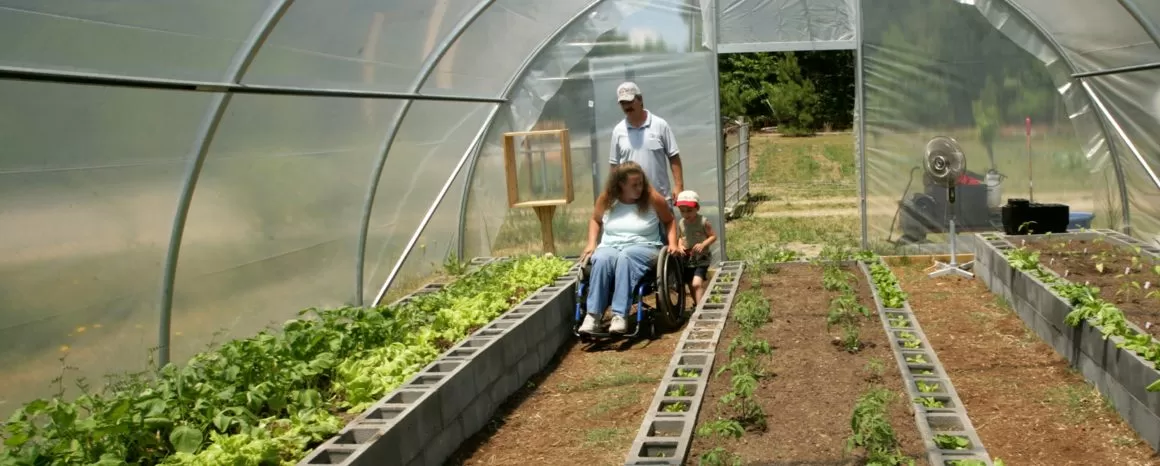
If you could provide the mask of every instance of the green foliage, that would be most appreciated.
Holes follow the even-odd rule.
[[[793,136],[810,135],[814,133],[815,113],[818,109],[819,100],[813,81],[803,77],[795,55],[787,54],[775,62],[774,71],[776,78],[774,82],[764,81],[762,85],[764,101],[769,107],[774,117],[779,123],[779,133]]]
[[[994,141],[998,133],[1000,123],[999,94],[999,88],[992,76],[988,76],[979,98],[972,103],[972,107],[976,126],[981,142],[987,151],[992,167],[996,167],[993,148]]]
[[[1065,318],[1065,323],[1073,327],[1077,327],[1086,321],[1101,332],[1103,339],[1115,336],[1123,339],[1116,347],[1134,352],[1142,358],[1152,363],[1154,368],[1160,369],[1160,343],[1148,333],[1137,333],[1128,326],[1123,312],[1111,303],[1100,298],[1098,287],[1073,283],[1050,272],[1039,263],[1039,254],[1024,247],[1005,252],[1005,257],[1014,268],[1030,275],[1045,284],[1054,292],[1069,302],[1073,309]],[[1147,386],[1146,391],[1160,391],[1160,378]]]
[[[914,464],[914,460],[903,455],[888,418],[887,405],[893,398],[893,393],[884,388],[874,387],[858,397],[851,418],[851,435],[847,440],[847,452],[859,447],[865,449],[867,464],[880,465],[889,465]]]
[[[835,59],[826,59],[798,53],[760,53],[723,55],[719,59],[721,107],[723,115],[749,117],[756,125],[777,124],[781,133],[789,135],[809,135],[814,133],[822,122],[832,125],[847,126],[852,119],[853,86],[852,55],[844,54]],[[830,83],[836,75],[843,84],[833,84],[827,96],[818,92],[815,78],[820,77]],[[804,71],[799,62],[799,56],[809,56],[813,68]],[[818,114],[826,115],[826,120],[818,121]],[[849,72],[833,72],[844,69]],[[844,104],[844,108],[833,108]]]
[[[339,410],[360,411],[427,365],[444,349],[492,319],[535,290],[551,283],[570,268],[569,262],[553,257],[527,257],[488,265],[437,292],[419,296],[400,305],[371,308],[307,309],[299,314],[317,317],[289,320],[280,333],[264,332],[250,338],[230,341],[219,348],[196,355],[185,366],[167,365],[151,378],[138,374],[117,377],[99,393],[80,382],[81,396],[70,402],[57,397],[32,401],[16,411],[0,431],[6,449],[0,453],[0,465],[79,464],[290,465],[342,427]]]
[[[896,309],[901,308],[904,304],[908,296],[901,288],[897,278],[887,266],[879,260],[868,263],[871,274],[871,278],[877,289],[880,298],[885,308]]]

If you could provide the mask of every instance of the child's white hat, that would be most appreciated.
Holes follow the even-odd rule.
[[[695,208],[699,208],[699,197],[697,193],[691,190],[686,190],[679,193],[675,204],[678,206],[682,206]]]

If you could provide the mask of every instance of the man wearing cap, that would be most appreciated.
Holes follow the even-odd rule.
[[[650,184],[673,205],[677,194],[684,190],[683,173],[677,142],[672,130],[667,121],[644,108],[642,92],[634,82],[625,82],[617,88],[617,99],[626,116],[613,128],[611,138],[610,162],[613,168],[622,162],[631,161],[638,163],[644,170]],[[670,168],[672,172],[672,183],[670,184],[669,172]]]

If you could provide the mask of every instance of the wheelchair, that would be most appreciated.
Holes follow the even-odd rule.
[[[661,247],[656,263],[633,287],[626,332],[622,334],[605,331],[600,333],[585,333],[578,331],[587,313],[587,302],[591,261],[587,262],[580,267],[581,276],[576,288],[576,305],[572,333],[585,343],[601,340],[631,339],[644,338],[654,339],[664,332],[672,331],[681,327],[687,318],[686,311],[686,298],[691,295],[691,283],[686,283],[684,275],[684,264],[681,258],[670,255],[667,247]],[[635,317],[631,314],[635,309]]]

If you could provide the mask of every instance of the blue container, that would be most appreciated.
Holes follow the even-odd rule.
[[[1069,212],[1069,221],[1068,230],[1077,230],[1083,228],[1090,229],[1092,220],[1094,218],[1094,214],[1089,212]]]

